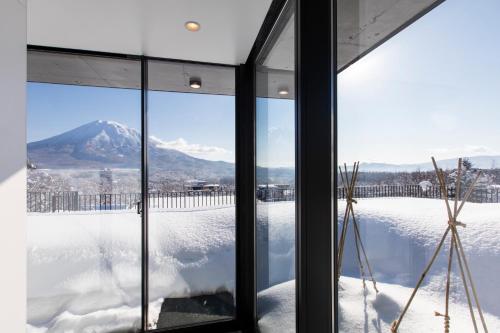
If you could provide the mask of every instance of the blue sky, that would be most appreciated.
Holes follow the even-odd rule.
[[[214,160],[234,161],[234,140],[235,134],[234,97],[230,96],[159,92],[149,92],[149,134],[165,142],[165,146],[183,151],[194,156]],[[47,84],[28,83],[28,142],[39,140],[58,134],[95,120],[112,120],[140,130],[140,92],[136,90]]]
[[[439,159],[463,156],[500,154],[500,22],[497,17],[500,12],[500,1],[493,0],[468,1],[464,0],[448,0],[428,14],[342,73],[338,77],[339,155],[339,162],[359,160],[369,162],[411,163],[428,161],[433,154]]]
[[[258,98],[256,105],[256,135],[257,165],[264,167],[293,167],[295,163],[295,105],[293,100],[281,99]]]
[[[463,0],[447,0],[431,12],[340,74],[338,78],[339,162],[358,160],[368,162],[408,163],[429,161],[431,154],[440,159],[464,156],[500,154],[500,22],[497,17],[500,10],[500,1],[494,0],[469,1]],[[152,92],[150,96],[150,134],[163,140],[172,148],[177,147],[195,156],[217,160],[234,161],[234,97],[224,96]],[[114,120],[139,129],[140,96],[138,91],[130,90],[38,84],[30,83],[28,87],[28,142],[48,137],[97,119]],[[260,110],[258,139],[260,150],[257,157],[260,165],[277,166],[294,166],[293,101],[279,100],[266,102],[262,100],[257,103]]]

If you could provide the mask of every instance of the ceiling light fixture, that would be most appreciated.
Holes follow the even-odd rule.
[[[190,78],[189,85],[190,87],[194,89],[198,89],[201,88],[202,84],[201,79],[199,78]]]
[[[185,23],[185,27],[188,31],[195,32],[199,31],[201,27],[199,23],[194,21],[189,21]]]
[[[278,89],[278,94],[281,96],[286,96],[290,93],[289,92],[288,88],[284,87]]]

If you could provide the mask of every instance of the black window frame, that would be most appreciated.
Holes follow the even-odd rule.
[[[141,326],[141,332],[154,333],[160,333],[167,332],[171,333],[208,332],[232,332],[240,330],[242,326],[240,323],[241,311],[239,311],[241,301],[242,288],[241,284],[246,272],[244,265],[237,265],[240,261],[236,258],[236,305],[234,318],[211,322],[195,323],[184,326],[153,329],[148,329],[149,288],[148,235],[148,216],[149,199],[148,176],[148,156],[147,152],[148,128],[148,65],[150,61],[190,64],[196,64],[208,66],[233,68],[235,72],[235,88],[238,92],[238,81],[237,66],[213,63],[162,58],[127,54],[113,53],[33,45],[27,45],[27,51],[95,57],[139,61],[141,68],[141,111],[141,196],[142,202],[140,206],[141,218]],[[236,236],[235,243],[237,257],[242,251],[241,247],[242,241],[242,231],[239,226],[237,214],[236,221]],[[238,180],[238,162],[236,159],[236,194],[241,186]],[[237,102],[235,93],[235,119],[238,113]],[[236,121],[235,137],[238,138],[238,125]],[[237,143],[235,149],[237,157],[239,150]],[[236,198],[237,211],[240,203]],[[242,268],[245,272],[241,273]]]
[[[254,91],[252,111],[253,123],[253,160],[244,162],[255,166],[255,84],[256,64],[267,43],[275,38],[274,27],[283,23],[278,21],[287,19],[290,15],[280,15],[292,6],[295,13],[295,51],[296,169],[296,333],[338,333],[338,286],[335,280],[334,263],[337,253],[337,203],[336,199],[337,183],[334,170],[337,163],[337,20],[337,0],[329,0],[317,2],[304,0],[274,0],[244,68],[253,70]],[[256,246],[254,214],[253,244]],[[247,191],[254,191],[255,187],[248,186]],[[255,280],[255,256],[253,276]],[[251,184],[256,184],[254,175]],[[255,198],[252,206],[255,210]],[[256,248],[251,249],[256,254]]]
[[[240,65],[232,65],[143,56],[32,45],[28,45],[28,51],[48,52],[134,60],[141,60],[141,134],[142,138],[141,175],[142,198],[144,203],[148,200],[147,163],[147,104],[148,82],[147,68],[149,60],[231,67],[235,69],[235,175],[236,197],[236,310],[234,319],[194,324],[190,326],[147,330],[148,289],[147,248],[147,222],[148,204],[142,205],[142,266],[142,312],[142,332],[160,333],[209,332],[258,332],[256,308],[256,284],[255,155],[256,59],[264,47],[279,19],[280,15],[290,1],[295,1],[295,40],[296,130],[297,196],[296,207],[296,261],[297,333],[338,333],[337,308],[338,301],[337,284],[333,279],[333,260],[336,256],[337,226],[336,178],[332,166],[337,165],[336,90],[336,0],[315,2],[303,0],[273,0],[246,62]],[[317,149],[308,149],[314,143]]]

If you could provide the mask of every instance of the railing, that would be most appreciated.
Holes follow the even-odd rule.
[[[126,210],[136,209],[141,197],[140,193],[104,194],[80,194],[76,192],[27,192],[27,206],[28,212],[48,213],[53,212],[90,211]],[[178,209],[235,205],[235,190],[225,190],[223,191],[197,191],[175,192],[155,192],[149,193],[148,208],[157,209]],[[377,185],[373,186],[355,186],[354,198],[363,198],[396,197],[429,198],[442,199],[439,187],[435,186],[424,189],[418,185]],[[261,202],[295,201],[295,189],[274,189],[266,188],[257,190],[256,197]],[[500,203],[500,189],[475,189],[468,201],[479,203]],[[337,188],[337,199],[345,199],[346,195],[344,188]],[[447,188],[449,198],[455,198],[455,189],[451,187]],[[459,196],[463,197],[464,193]]]
[[[27,192],[27,208],[28,212],[38,212],[42,213],[55,212],[88,211],[127,210],[136,209],[141,200],[141,193],[101,194],[80,194],[76,192]],[[166,209],[175,209],[235,205],[235,190],[225,190],[223,191],[197,191],[175,192],[155,192],[149,193],[149,198],[148,202],[149,208]]]
[[[359,198],[395,197],[429,198],[441,198],[440,188],[437,186],[428,187],[425,191],[420,185],[376,185],[374,186],[356,186],[354,192],[354,197]],[[345,199],[346,197],[345,189],[343,187],[338,189],[337,194],[337,199]],[[448,197],[454,197],[454,189],[448,187]]]
[[[376,185],[374,186],[359,186],[355,187],[354,194],[354,198],[366,198],[389,197],[401,197],[424,198],[429,198],[442,199],[442,195],[439,186],[434,186],[428,187],[424,190],[420,185]],[[473,191],[469,199],[470,202],[481,203],[500,203],[500,188],[493,188],[485,189],[481,188]],[[337,199],[346,199],[345,188],[338,188],[337,195]],[[447,194],[449,198],[455,198],[456,192],[454,187],[447,187]],[[461,191],[459,198],[462,199],[465,193]]]
[[[256,193],[256,198],[261,201],[265,202],[288,201],[295,201],[295,189],[266,188],[259,188]]]

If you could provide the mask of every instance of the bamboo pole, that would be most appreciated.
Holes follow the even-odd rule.
[[[404,308],[403,312],[400,314],[399,318],[392,323],[391,332],[396,333],[402,320],[413,300],[416,294],[426,275],[432,266],[444,242],[446,237],[450,230],[450,226],[448,226],[437,247],[430,261],[426,267],[419,280],[411,295],[409,300]]]
[[[354,230],[354,235],[357,259],[358,265],[363,283],[363,287],[366,288],[366,273],[363,261],[366,263],[366,267],[370,275],[370,280],[372,281],[375,291],[378,292],[372,269],[367,256],[361,237],[358,224],[356,220],[353,205],[356,201],[354,198],[356,182],[359,171],[360,162],[355,162],[353,166],[351,177],[349,177],[346,163],[343,164],[344,170],[339,166],[339,170],[343,188],[346,194],[346,207],[343,222],[341,237],[339,244],[339,251],[337,259],[337,280],[340,279],[343,257],[350,218],[352,217],[352,222]]]
[[[459,265],[460,271],[461,276],[465,291],[469,309],[475,332],[478,333],[478,330],[476,321],[473,309],[471,300],[468,286],[465,275],[461,257],[460,253],[458,250],[457,244],[455,236],[456,235],[455,231],[452,231],[453,235],[453,240],[454,246],[457,252],[457,260]]]
[[[477,307],[484,331],[488,333],[487,328],[479,301],[476,290],[461,241],[458,233],[457,226],[465,227],[465,225],[457,220],[458,216],[472,192],[481,174],[480,171],[462,199],[459,207],[458,203],[461,189],[462,167],[462,158],[458,162],[457,177],[455,185],[455,195],[452,213],[449,201],[444,173],[441,169],[438,168],[435,160],[432,156],[432,161],[440,186],[440,190],[445,201],[448,217],[448,226],[433,256],[424,271],[399,318],[392,323],[391,332],[396,333],[404,316],[409,308],[418,290],[426,275],[432,266],[450,230],[451,230],[451,236],[450,251],[448,257],[448,263],[446,281],[445,306],[445,315],[435,312],[435,316],[443,316],[445,323],[444,327],[445,333],[449,333],[450,324],[449,305],[451,278],[451,268],[453,255],[455,251],[460,271],[460,275],[466,294],[469,310],[474,328],[474,332],[478,333],[478,329],[473,306],[469,289],[469,282],[471,288],[475,303]]]
[[[476,304],[479,313],[483,328],[486,333],[488,333],[488,331],[483,314],[479,301],[474,283],[473,281],[471,272],[468,265],[463,247],[459,236],[457,232],[456,235],[456,242],[461,252],[461,256],[471,285],[471,287]]]
[[[445,312],[445,333],[449,333],[450,326],[449,305],[450,288],[451,282],[451,272],[453,253],[454,244],[453,241],[453,237],[450,243],[450,247],[448,261],[447,275],[446,288]]]
[[[360,242],[361,249],[365,260],[367,265],[367,266],[374,289],[378,294],[379,291],[376,285],[376,281],[374,278],[370,263],[369,262],[364,246],[362,242]],[[353,223],[357,238],[361,240],[361,238],[357,221],[355,219],[354,214],[352,215],[353,219]]]
[[[359,237],[355,236],[355,244],[357,257],[359,270],[360,271],[360,275],[362,279],[364,290],[366,287],[366,281],[364,267],[361,259],[359,243],[358,238]]]
[[[339,168],[340,174],[346,197],[346,202],[347,202],[344,215],[342,229],[341,236],[339,244],[339,251],[337,261],[337,280],[339,280],[340,279],[342,263],[344,247],[347,231],[347,226],[349,219],[349,200],[347,200],[349,196],[348,190],[346,186],[347,182],[344,178],[342,171],[342,169],[339,165]]]

